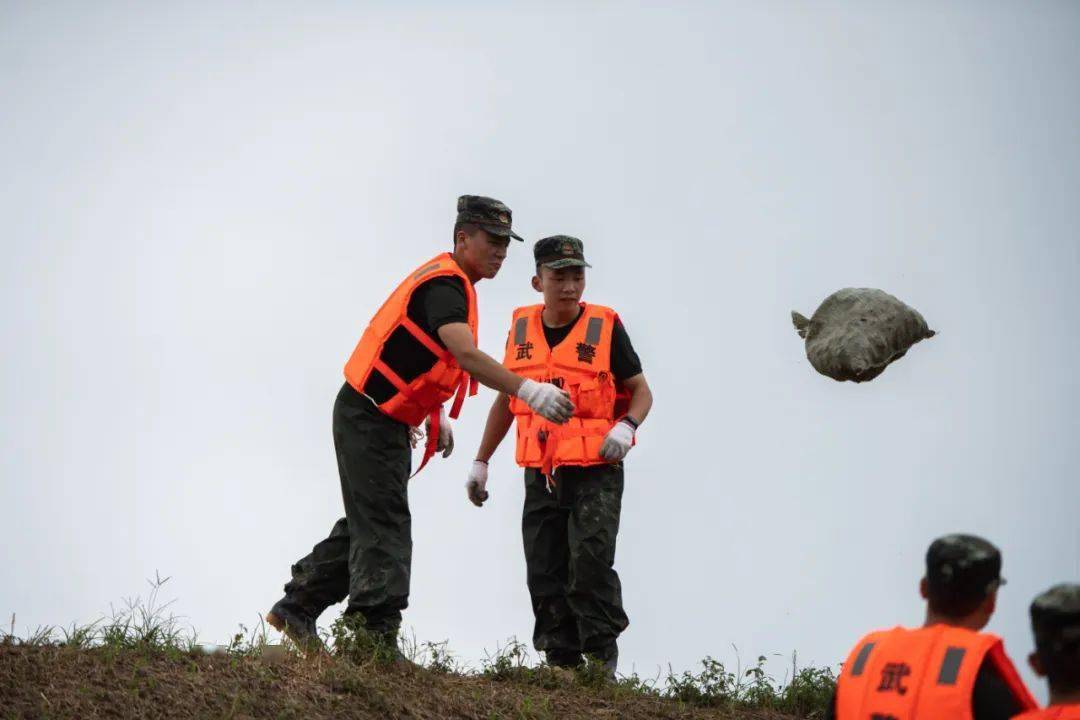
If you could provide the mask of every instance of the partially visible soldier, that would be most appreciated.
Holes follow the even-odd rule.
[[[333,409],[333,433],[345,513],[326,539],[315,545],[311,553],[295,563],[283,597],[268,612],[267,621],[300,644],[318,644],[315,620],[324,609],[348,596],[345,614],[361,617],[370,635],[395,651],[402,610],[408,606],[412,544],[408,491],[411,466],[411,429],[426,421],[429,435],[423,463],[440,450],[447,456],[454,446],[447,417],[455,418],[467,394],[475,393],[475,380],[516,398],[555,424],[566,423],[574,410],[566,393],[512,373],[477,348],[478,307],[474,284],[498,274],[512,238],[522,240],[511,229],[511,209],[493,198],[467,195],[459,198],[451,252],[442,253],[411,270],[374,316],[344,368],[345,379]],[[453,400],[449,414],[442,410],[444,403]]]
[[[1008,720],[1018,713],[1038,707],[1007,656],[1000,638],[982,631],[995,611],[998,588],[1005,583],[1000,574],[1002,562],[1000,551],[985,539],[970,535],[949,535],[933,541],[926,555],[926,574],[921,583],[921,595],[928,603],[925,624],[917,629],[898,628],[871,633],[857,644],[842,667],[832,708],[825,717],[841,720],[921,720],[941,718],[960,720]]]
[[[1080,584],[1063,584],[1054,587],[1035,598],[1030,608],[1030,613],[1035,640],[1036,650],[1029,658],[1029,663],[1037,675],[1047,678],[1050,691],[1050,704],[1046,709],[1033,711],[1017,716],[1023,720],[1080,720]]]
[[[545,384],[551,383],[568,391],[576,409],[568,424],[557,427],[516,399],[504,393],[495,399],[467,485],[469,499],[479,507],[486,499],[488,461],[517,418],[516,460],[525,470],[525,495],[522,524],[528,583],[535,619],[533,643],[552,666],[573,667],[582,663],[583,653],[601,662],[610,678],[614,676],[618,658],[617,639],[629,622],[623,609],[620,580],[613,566],[624,482],[622,461],[633,445],[635,432],[651,410],[652,396],[639,359],[615,310],[582,301],[587,264],[581,240],[564,235],[541,239],[534,247],[536,270],[531,286],[543,295],[543,303],[516,309],[512,320],[504,363],[509,370]]]

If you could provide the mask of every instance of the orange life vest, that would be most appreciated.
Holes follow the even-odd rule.
[[[425,418],[430,418],[427,444],[419,472],[434,453],[438,438],[440,411],[446,401],[455,397],[449,416],[457,419],[466,394],[476,395],[477,385],[460,367],[452,355],[406,315],[409,301],[414,291],[423,283],[439,277],[457,277],[462,280],[468,302],[468,321],[475,343],[478,333],[478,309],[474,286],[449,253],[442,253],[410,273],[385,302],[370,322],[344,368],[345,378],[361,394],[373,373],[378,373],[395,388],[395,393],[376,407],[384,414],[411,427],[419,426]],[[386,343],[403,333],[410,335],[435,356],[435,362],[429,370],[406,382],[388,362]]]
[[[1013,720],[1080,720],[1080,704],[1051,706],[1044,709],[1027,712],[1020,715],[1014,716]]]
[[[510,408],[516,419],[517,431],[516,462],[523,467],[540,468],[549,479],[556,468],[562,465],[593,466],[608,463],[599,456],[603,439],[626,408],[627,395],[618,391],[610,366],[613,330],[619,315],[608,307],[582,303],[582,312],[566,338],[553,349],[548,347],[542,324],[543,304],[515,309],[503,364],[511,371],[538,382],[552,382],[568,392],[575,407],[574,417],[565,425],[557,425],[534,413],[528,405],[516,397],[510,398]]]
[[[972,720],[972,695],[977,675],[984,660],[991,661],[1025,711],[1038,706],[1004,651],[1001,639],[995,635],[942,625],[935,625],[927,628],[912,629],[898,628],[868,634],[852,651],[842,668],[837,685],[836,720],[869,720],[873,718],[892,718],[896,720]]]

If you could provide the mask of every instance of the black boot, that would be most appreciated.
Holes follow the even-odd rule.
[[[565,650],[549,650],[544,652],[548,666],[574,669],[580,666],[583,662],[583,658],[580,652]]]
[[[585,652],[590,663],[597,667],[606,680],[613,682],[616,680],[616,673],[618,661],[618,647],[614,642],[609,645],[591,652]]]
[[[401,651],[398,642],[398,628],[392,630],[374,634],[374,637],[379,656],[384,660],[400,667],[414,667],[415,663],[408,659]]]
[[[608,679],[613,682],[616,680],[616,673],[618,661],[618,650],[615,646],[608,657],[603,660],[603,668]]]
[[[266,617],[266,621],[273,627],[284,634],[302,650],[306,651],[313,648],[322,647],[314,617],[297,603],[287,596],[276,602]]]

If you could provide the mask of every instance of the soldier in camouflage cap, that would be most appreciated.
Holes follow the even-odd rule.
[[[958,618],[967,616],[974,611],[1006,581],[1001,576],[1002,559],[1000,551],[990,542],[977,536],[964,534],[952,534],[937,539],[930,546],[926,554],[926,571],[924,593],[932,612],[947,618]]]
[[[456,227],[460,228],[462,224],[472,223],[491,234],[523,241],[521,237],[511,230],[512,213],[508,206],[497,200],[485,196],[463,195],[458,198]]]
[[[411,448],[423,423],[427,428],[428,440],[421,465],[440,451],[446,458],[454,448],[453,435],[447,416],[455,418],[472,380],[514,396],[555,424],[567,422],[574,409],[564,391],[514,374],[475,346],[479,311],[475,283],[495,277],[504,263],[511,238],[522,239],[512,231],[510,209],[497,199],[466,194],[458,199],[453,248],[423,263],[405,277],[373,317],[344,368],[345,379],[334,405],[332,429],[345,514],[326,537],[292,566],[284,596],[267,613],[267,621],[302,646],[318,646],[316,620],[326,608],[348,597],[345,613],[379,642],[396,651],[398,630],[410,594],[412,546],[408,485],[412,472]],[[368,268],[367,275],[374,276],[386,268]],[[458,401],[450,404],[456,386]]]
[[[585,261],[582,241],[575,237],[564,235],[557,235],[544,238],[537,242],[534,247],[534,258],[538,266],[545,267],[554,270],[570,267],[577,267],[590,268],[591,266]]]
[[[617,665],[619,636],[630,623],[623,607],[620,580],[614,564],[624,482],[623,460],[634,444],[636,430],[651,409],[652,395],[626,330],[614,309],[582,302],[587,267],[582,241],[569,235],[556,235],[539,240],[533,249],[537,272],[531,279],[532,288],[543,295],[543,303],[516,309],[512,320],[504,366],[540,382],[566,388],[575,403],[575,413],[565,432],[542,424],[528,409],[504,395],[495,399],[466,487],[469,500],[479,507],[487,500],[488,462],[516,419],[518,423],[516,460],[524,469],[525,493],[522,514],[522,532],[528,584],[534,615],[533,644],[551,666],[578,667],[588,656],[613,678]]]
[[[1029,658],[1029,663],[1037,675],[1048,678],[1050,690],[1050,707],[1043,711],[1022,716],[1026,720],[1038,718],[1059,718],[1063,720],[1080,718],[1080,584],[1071,583],[1057,585],[1036,597],[1029,608],[1035,640],[1036,650]]]
[[[857,643],[842,668],[833,700],[825,715],[826,720],[863,720],[869,717],[891,717],[896,719],[965,717],[974,720],[1007,720],[1037,706],[1006,653],[1001,639],[984,631],[995,610],[998,590],[1003,585],[1001,552],[989,541],[970,534],[950,534],[934,540],[925,554],[926,572],[920,583],[920,593],[927,602],[925,621],[921,627],[897,627],[870,633]],[[964,716],[955,713],[959,707],[971,708]]]

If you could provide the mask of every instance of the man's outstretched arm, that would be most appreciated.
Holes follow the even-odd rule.
[[[568,394],[549,383],[539,383],[522,377],[508,370],[474,345],[471,328],[465,323],[451,323],[442,326],[437,331],[440,338],[455,358],[460,367],[481,383],[502,393],[516,395],[540,415],[553,422],[564,424],[573,416],[574,408]]]
[[[437,332],[440,338],[455,358],[460,367],[484,385],[500,392],[515,395],[525,379],[508,370],[500,363],[476,347],[471,330],[467,323],[449,323],[439,328]]]

